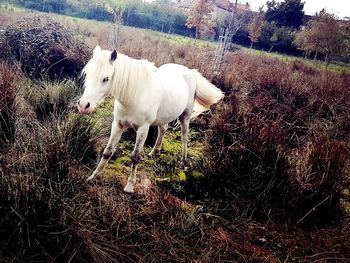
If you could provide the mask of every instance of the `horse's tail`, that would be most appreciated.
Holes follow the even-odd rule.
[[[224,95],[222,91],[218,88],[212,84],[197,71],[198,70],[193,69],[192,72],[194,77],[196,81],[196,86],[194,106],[193,111],[191,115],[191,119],[196,117],[205,111],[209,110],[211,105],[215,104],[216,103],[221,99],[225,96]]]

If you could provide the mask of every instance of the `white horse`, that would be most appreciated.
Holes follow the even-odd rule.
[[[91,180],[102,171],[111,155],[123,132],[129,128],[135,129],[137,134],[135,145],[132,155],[132,172],[123,191],[130,193],[134,192],[134,184],[136,180],[136,171],[142,149],[147,136],[150,125],[158,125],[158,136],[154,147],[149,155],[159,155],[163,137],[169,122],[178,118],[181,124],[182,140],[182,157],[186,160],[189,123],[191,118],[209,109],[211,105],[217,102],[223,97],[223,93],[202,76],[198,71],[176,64],[165,64],[158,68],[148,61],[134,59],[115,51],[102,50],[100,46],[96,46],[93,52],[93,56],[84,68],[85,79],[84,92],[77,104],[81,114],[89,114],[109,95],[115,97],[114,108],[114,118],[110,138],[97,167],[87,180]]]

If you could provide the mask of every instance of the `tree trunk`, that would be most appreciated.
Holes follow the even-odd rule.
[[[327,63],[328,65],[329,59],[329,54],[326,54],[325,57],[325,63]]]
[[[170,25],[168,33],[170,36],[174,23],[176,22],[173,20]]]
[[[196,27],[195,36],[194,46],[196,46],[197,40],[199,35],[199,31],[198,27]]]
[[[251,41],[250,49],[252,49],[253,45],[253,41]]]
[[[129,7],[127,10],[126,21],[126,25],[130,24],[129,23]]]
[[[325,70],[327,71],[328,70],[329,62],[329,54],[326,54],[325,57],[325,64],[326,62]]]
[[[318,60],[317,59],[318,52],[316,51],[315,53],[314,60]]]
[[[112,32],[112,44],[113,48],[118,49],[120,49],[119,48],[121,33],[120,34],[122,23],[122,14],[120,10],[118,11],[120,12],[116,11],[114,12],[114,16]]]

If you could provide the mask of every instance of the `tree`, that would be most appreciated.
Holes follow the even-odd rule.
[[[305,4],[299,0],[286,0],[283,2],[278,3],[274,0],[267,2],[267,9],[265,17],[267,21],[271,22],[274,21],[278,27],[283,27],[281,26],[287,27],[291,27],[295,29],[299,29],[303,23],[304,13],[303,9]]]
[[[270,39],[270,47],[268,51],[271,52],[273,48],[274,48],[277,43],[279,39],[278,36],[277,31],[274,31],[274,32]]]
[[[126,0],[113,1],[115,0],[103,0],[101,4],[105,6],[103,7],[109,12],[113,14],[113,24],[112,39],[112,43],[113,47],[117,49],[119,48],[121,33],[121,27],[123,23],[123,12],[125,8],[126,4]]]
[[[229,11],[222,14],[220,13],[216,15],[216,22],[218,27],[222,27],[226,29],[227,30],[225,30],[229,39],[232,39],[238,32],[241,28],[246,26],[251,21],[252,17],[252,15],[248,13],[242,12],[244,13],[237,12],[237,10],[238,0],[232,1],[231,7],[226,11]]]
[[[188,28],[195,28],[196,32],[195,35],[196,41],[199,36],[200,32],[207,28],[212,29],[213,25],[212,17],[213,9],[212,0],[198,0],[196,4],[192,6],[190,10],[189,15],[187,19],[186,24]]]
[[[213,70],[215,72],[219,72],[221,68],[225,56],[228,49],[231,44],[233,38],[241,28],[243,26],[244,20],[248,17],[244,14],[238,15],[237,8],[238,0],[235,0],[232,4],[228,14],[222,19],[220,24],[223,26],[220,30],[219,43],[216,50]],[[249,22],[245,22],[246,25]]]
[[[248,28],[249,36],[248,36],[251,41],[251,46],[250,46],[252,49],[253,43],[259,42],[258,41],[261,36],[263,27],[265,23],[262,11],[260,8],[259,13],[258,13],[254,16],[251,22],[249,23]]]
[[[346,20],[341,23],[340,30],[342,36],[343,42],[343,52],[342,52],[346,59],[347,57],[349,61],[350,53],[350,18],[347,18]]]
[[[27,8],[30,8],[45,12],[49,12],[64,13],[65,8],[69,6],[66,0],[21,0],[15,1]]]
[[[314,16],[308,23],[305,29],[301,31],[296,34],[295,44],[306,53],[315,53],[315,60],[318,54],[323,54],[325,57],[325,61],[328,61],[329,56],[336,55],[340,53],[343,49],[343,40],[340,28],[340,24],[335,19],[334,15],[328,13],[324,10]]]

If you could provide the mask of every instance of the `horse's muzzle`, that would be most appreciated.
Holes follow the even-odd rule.
[[[88,102],[83,102],[80,100],[78,100],[77,105],[77,107],[80,113],[83,114],[90,114],[92,112],[90,107],[90,103]]]

